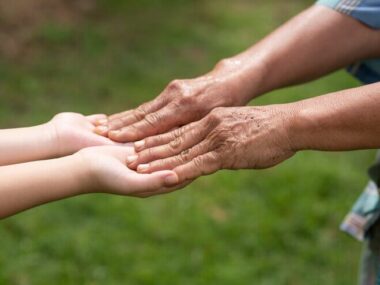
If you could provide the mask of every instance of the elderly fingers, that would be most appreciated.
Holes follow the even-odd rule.
[[[128,166],[134,168],[138,166],[136,165],[142,164],[156,160],[171,157],[179,154],[199,143],[208,135],[209,129],[200,121],[186,126],[171,132],[166,135],[166,137],[158,137],[158,139],[152,137],[152,140],[147,139],[147,144],[150,145],[153,143],[159,145],[157,146],[148,148],[138,152],[136,156],[131,160],[129,162]]]
[[[210,147],[207,141],[202,141],[202,142],[189,149],[183,151],[178,155],[163,159],[160,159],[147,164],[141,164],[137,166],[137,171],[141,173],[150,173],[156,171],[168,169],[173,169],[180,165],[186,164],[194,158],[210,151]]]
[[[212,151],[205,154],[196,157],[189,162],[183,165],[176,167],[173,171],[177,174],[179,179],[178,184],[188,180],[193,180],[201,176],[208,175],[214,173],[222,168],[221,158],[218,152]]]
[[[121,129],[109,132],[109,136],[116,141],[134,141],[143,139],[147,137],[168,131],[174,127],[179,126],[187,122],[188,118],[185,116],[177,116],[180,106],[173,103],[168,104],[168,105],[156,112],[147,114],[146,116],[139,121]]]

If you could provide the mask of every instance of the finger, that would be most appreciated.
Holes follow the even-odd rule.
[[[163,107],[167,104],[167,100],[165,100],[162,96],[158,96],[157,98],[149,102],[142,104],[138,108],[110,116],[108,126],[110,130],[117,130],[126,126],[130,125],[139,121],[143,119],[146,115],[157,111]]]
[[[132,110],[128,110],[113,114],[108,117],[110,121],[114,120],[127,115],[131,113],[132,111],[133,113],[133,108]]]
[[[107,126],[103,125],[99,125],[94,128],[94,133],[101,136],[107,137],[108,135],[109,130]]]
[[[183,113],[179,116],[178,113],[179,106],[175,104],[171,103],[156,112],[147,114],[142,120],[117,130],[109,131],[109,137],[116,141],[135,141],[143,139],[150,136],[165,132],[174,127],[182,125],[188,122],[189,114]]]
[[[136,174],[137,179],[134,179],[133,182],[129,182],[129,188],[134,189],[133,193],[146,192],[153,192],[157,190],[161,189],[165,187],[170,187],[174,185],[178,184],[178,176],[172,171],[160,171],[155,173],[147,174]]]
[[[198,122],[181,128],[175,131],[171,132],[170,136],[172,139],[171,141],[165,144],[143,150],[137,154],[137,156],[131,158],[128,162],[128,167],[137,167],[137,165],[142,164],[149,162],[174,156],[180,154],[181,152],[190,148],[202,141],[208,134],[208,129],[203,127],[201,123]]]
[[[141,152],[146,149],[167,144],[181,137],[186,136],[191,132],[193,135],[198,136],[198,131],[200,135],[201,134],[205,133],[209,130],[202,120],[200,121],[194,122],[186,125],[180,128],[176,128],[166,133],[154,136],[148,137],[145,139],[134,143],[135,149],[136,151]]]
[[[183,188],[184,188],[192,182],[193,181],[185,181],[185,182],[175,186],[171,187],[164,187],[158,190],[154,191],[150,191],[138,193],[132,196],[135,196],[133,197],[145,198],[149,197],[163,194],[167,194]]]
[[[141,164],[137,166],[137,171],[140,173],[150,173],[155,171],[164,170],[171,170],[180,165],[186,164],[192,160],[192,159],[209,152],[211,147],[207,141],[202,141],[202,142],[189,149],[184,150],[179,154],[175,156],[169,157],[164,159],[160,159],[147,164]]]
[[[110,145],[119,145],[119,143],[113,141],[106,137],[96,134],[94,134],[91,138],[91,146],[95,146]]]
[[[187,163],[179,166],[172,170],[178,175],[179,181],[178,183],[182,183],[183,181],[196,179],[198,177],[211,174],[221,169],[222,165],[218,153],[214,151],[204,154],[199,156]]]
[[[86,116],[86,117],[88,121],[96,126],[101,125],[103,125],[103,123],[107,123],[107,115],[103,114],[92,114],[94,115],[90,115]]]

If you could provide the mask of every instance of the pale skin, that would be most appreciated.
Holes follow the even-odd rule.
[[[0,142],[1,156],[0,178],[1,182],[0,193],[0,218],[4,218],[30,208],[52,201],[83,194],[101,192],[129,196],[144,197],[157,190],[162,191],[168,190],[167,186],[177,184],[178,178],[174,171],[160,171],[153,174],[140,174],[126,167],[126,157],[136,154],[132,146],[117,144],[108,139],[93,132],[95,128],[94,122],[105,117],[105,115],[84,116],[76,113],[64,113],[56,116],[46,124],[28,128],[1,130]]]
[[[352,18],[316,4],[295,17],[258,43],[240,54],[221,61],[212,71],[195,79],[175,80],[155,99],[132,110],[113,115],[101,122],[98,131],[119,142],[135,141],[136,154],[128,157],[128,165],[142,173],[148,173],[161,169],[172,169],[179,175],[179,182],[190,181],[202,175],[206,175],[221,169],[264,168],[273,166],[291,157],[297,152],[305,149],[333,151],[375,148],[380,148],[380,85],[376,84],[329,94],[294,103],[259,107],[242,107],[252,99],[274,89],[309,81],[363,59],[380,57],[380,32],[366,26]],[[159,191],[154,194],[164,193]]]

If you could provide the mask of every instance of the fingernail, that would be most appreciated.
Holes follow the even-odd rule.
[[[99,134],[103,134],[108,132],[108,127],[106,126],[98,126],[95,128],[95,132]]]
[[[108,123],[108,119],[99,119],[97,122],[97,124],[102,125],[106,125]]]
[[[120,130],[112,130],[111,132],[110,130],[110,135],[116,135],[117,136],[120,132]]]
[[[137,167],[137,171],[140,172],[144,172],[149,169],[149,164],[141,164]]]
[[[128,156],[126,159],[128,165],[129,164],[135,162],[138,158],[138,156],[136,155],[130,155],[132,156]]]
[[[166,186],[172,186],[178,183],[178,177],[176,175],[172,174],[171,174],[167,176],[166,176],[164,181]]]
[[[144,147],[145,145],[145,141],[144,140],[140,141],[135,142],[134,146],[135,144],[135,149],[140,149]]]

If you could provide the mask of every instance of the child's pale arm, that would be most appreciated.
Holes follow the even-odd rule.
[[[50,122],[40,125],[26,128],[8,129],[0,130],[0,165],[5,165],[36,160],[46,159],[69,155],[85,147],[101,145],[110,145],[114,143],[108,139],[94,133],[95,126],[94,121],[107,117],[103,115],[84,116],[76,113],[62,113],[57,115]]]
[[[126,157],[135,153],[132,146],[101,146],[84,149],[73,155],[61,158],[31,162],[0,167],[0,219],[36,206],[53,201],[86,193],[101,192],[122,195],[143,197],[150,193],[164,189],[179,182],[177,175],[171,171],[162,171],[150,174],[139,174],[125,166]]]
[[[84,169],[77,167],[74,162],[75,158],[72,156],[62,158],[18,164],[0,167],[0,179],[1,183],[0,190],[0,218],[8,216],[29,208],[52,201],[77,195],[81,193],[87,187],[85,177],[83,173]]]

